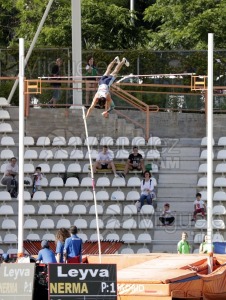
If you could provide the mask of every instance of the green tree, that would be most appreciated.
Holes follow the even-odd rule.
[[[109,50],[118,49],[135,48],[139,46],[143,46],[147,41],[147,32],[143,26],[139,26],[135,23],[131,23],[131,13],[129,7],[125,7],[128,1],[122,1],[120,6],[115,4],[121,3],[117,0],[113,1],[95,0],[81,0],[82,20],[82,41],[83,49],[96,49],[100,48]],[[24,37],[26,45],[30,45],[35,34],[49,0],[11,0],[7,6],[7,11],[12,19],[16,15],[17,24],[10,24],[11,33],[5,46],[9,46],[18,45],[18,37]],[[67,0],[55,0],[52,5],[51,9],[37,41],[36,46],[71,47],[71,1]],[[15,3],[15,9],[12,15],[9,8],[13,6]],[[0,8],[4,7],[4,0],[0,0]],[[3,29],[0,29],[0,38],[3,33]],[[135,13],[134,18],[139,21]],[[7,20],[7,15],[5,12],[5,20]]]
[[[223,21],[226,14],[226,0],[220,0],[157,0],[156,3],[146,9],[144,20],[150,22],[152,28],[149,33],[150,41],[150,48],[155,50],[178,49],[206,49],[207,47],[208,33],[215,33],[215,48],[225,48],[226,44],[226,23]]]

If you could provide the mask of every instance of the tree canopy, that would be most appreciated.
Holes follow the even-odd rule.
[[[134,0],[135,8],[133,15],[134,21],[131,23],[130,0],[82,0],[82,46],[84,50],[95,49],[115,50],[128,49],[146,49],[155,50],[194,49],[198,50],[207,48],[207,39],[209,31],[214,33],[215,48],[221,49],[225,48],[226,40],[226,22],[224,21],[226,13],[226,0]],[[40,22],[49,0],[0,0],[0,47],[10,47],[18,44],[18,38],[23,37],[28,46],[31,42]],[[51,10],[47,18],[36,45],[40,47],[71,47],[71,0],[54,0]]]
[[[149,34],[150,38],[150,48],[159,50],[166,49],[206,49],[207,47],[208,33],[214,33],[215,45],[216,48],[225,48],[226,32],[226,23],[223,21],[226,13],[226,0],[214,0],[216,1],[208,0],[156,0],[156,3],[150,6],[145,10],[144,19],[145,20],[154,26],[156,26],[155,31],[152,27]]]

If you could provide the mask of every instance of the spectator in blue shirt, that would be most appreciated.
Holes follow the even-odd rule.
[[[49,263],[56,263],[56,260],[55,255],[51,249],[49,249],[49,244],[47,240],[43,240],[41,243],[41,245],[42,249],[39,251],[38,256],[36,260],[36,263],[40,263],[41,262],[46,264]]]
[[[69,231],[65,228],[61,228],[57,231],[56,236],[56,241],[55,239],[56,247],[56,257],[57,263],[62,263],[64,262],[63,257],[63,251],[66,238],[70,237],[70,235]]]
[[[71,237],[70,237],[65,240],[64,251],[64,262],[71,263],[78,263],[82,262],[82,239],[77,236],[77,231],[78,231],[76,226],[72,226],[71,225],[70,230]]]

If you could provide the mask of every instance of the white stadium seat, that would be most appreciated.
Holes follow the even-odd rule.
[[[98,144],[98,142],[97,137],[91,136],[89,136],[89,137],[85,139],[84,144],[85,146],[89,145],[90,146],[97,146]]]
[[[218,146],[224,146],[225,148],[226,144],[226,137],[220,137],[218,141]]]
[[[124,229],[128,229],[128,230],[132,229],[136,229],[137,227],[137,223],[135,219],[131,218],[129,219],[128,219],[124,221],[123,220],[122,228]]]
[[[13,137],[9,136],[3,136],[1,139],[1,146],[15,146],[15,143]]]
[[[137,146],[137,147],[141,146],[145,146],[146,143],[144,137],[134,137],[132,140],[132,146]]]
[[[104,146],[105,145],[109,146],[113,146],[114,144],[113,138],[108,136],[104,136],[106,137],[102,137],[100,141],[100,146]]]
[[[34,143],[34,138],[30,136],[25,136],[24,139],[24,144],[25,148],[27,146],[34,146],[35,142]]]
[[[80,137],[76,136],[71,136],[73,137],[70,137],[68,142],[68,146],[74,146],[72,147],[81,146],[82,144],[82,139]]]
[[[109,205],[106,209],[106,215],[120,215],[121,213],[121,209],[119,205],[117,204],[113,204]]]
[[[65,137],[61,136],[56,136],[58,137],[54,137],[52,142],[52,146],[66,146],[66,141]]]
[[[118,146],[129,146],[130,144],[128,137],[124,136],[121,136],[117,138],[116,141],[115,145]]]
[[[50,146],[51,142],[50,143],[50,138],[46,136],[42,136],[38,137],[36,144],[36,146],[41,146],[45,147],[46,146]]]
[[[120,226],[120,221],[118,219],[112,218],[110,219],[108,219],[106,224],[105,228],[111,230],[120,229],[121,225]]]
[[[147,145],[150,146],[160,146],[161,144],[161,139],[158,137],[150,137],[148,140],[148,141]]]

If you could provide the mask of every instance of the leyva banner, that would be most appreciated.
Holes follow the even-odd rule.
[[[0,265],[0,300],[33,300],[34,279],[35,269],[35,264],[22,263],[18,264],[14,263],[4,263]]]
[[[117,291],[116,268],[116,264],[49,264],[49,300],[98,300],[102,299],[111,300],[117,300]]]

